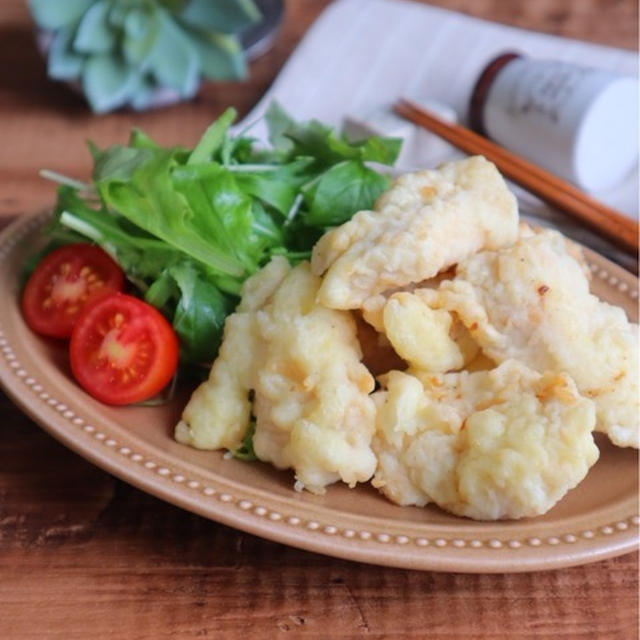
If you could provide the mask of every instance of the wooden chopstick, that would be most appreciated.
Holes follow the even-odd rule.
[[[397,114],[431,131],[446,140],[454,146],[472,155],[482,155],[494,163],[505,176],[549,204],[578,220],[607,237],[637,258],[639,229],[638,222],[599,202],[582,192],[577,188],[545,170],[466,128],[460,125],[448,123],[409,100],[403,99],[394,104],[394,109]]]

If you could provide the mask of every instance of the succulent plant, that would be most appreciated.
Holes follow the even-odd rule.
[[[81,87],[93,111],[99,113],[107,112],[127,105],[139,109],[193,97],[197,91],[203,77],[214,80],[240,79],[246,76],[246,64],[238,34],[259,20],[261,15],[253,0],[28,0],[31,13],[40,30],[40,46],[47,54],[48,74],[53,79],[71,82]]]

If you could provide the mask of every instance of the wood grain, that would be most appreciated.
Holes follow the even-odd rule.
[[[252,65],[250,83],[223,83],[206,85],[195,102],[145,114],[126,112],[98,117],[90,115],[80,97],[64,86],[47,80],[43,63],[34,47],[33,34],[24,3],[13,0],[0,0],[0,118],[4,140],[0,148],[0,166],[4,186],[0,195],[0,216],[11,216],[49,206],[54,196],[54,186],[38,177],[38,168],[53,168],[68,175],[86,179],[90,171],[90,159],[85,143],[88,138],[102,146],[117,140],[125,140],[131,127],[135,124],[163,143],[193,144],[210,122],[229,104],[236,105],[241,115],[245,115],[265,91],[300,38],[329,1],[325,0],[289,0],[286,21],[274,48]],[[431,4],[510,24],[627,48],[636,48],[638,36],[638,4],[633,0],[538,0],[534,2],[508,2],[504,0],[434,0]]]
[[[479,575],[441,574],[389,569],[336,560],[271,543],[194,516],[140,492],[98,470],[51,439],[0,394],[0,639],[172,638],[237,638],[250,633],[255,637],[346,638],[525,638],[623,640],[638,638],[638,553],[567,570],[531,574]],[[35,52],[24,2],[0,0],[0,181],[0,219],[51,205],[54,189],[37,177],[37,169],[47,165],[83,179],[91,167],[82,143],[88,137],[103,145],[125,137],[134,122],[163,142],[193,142],[209,121],[231,103],[245,114],[267,88],[297,42],[329,0],[289,0],[286,22],[274,49],[253,65],[249,83],[208,86],[194,103],[143,115],[125,113],[96,118],[88,115],[80,100],[71,91],[46,81],[41,60]],[[528,3],[497,0],[434,0],[434,4],[515,25],[636,49],[638,5],[632,0],[541,0]]]
[[[57,444],[3,400],[0,411],[13,419],[0,423],[0,457],[5,463],[0,473],[0,603],[0,637],[85,639],[89,629],[95,638],[234,637],[249,631],[266,638],[289,632],[295,637],[324,638],[376,637],[423,638],[427,629],[436,638],[632,638],[637,624],[637,554],[566,570],[530,574],[480,575],[442,574],[381,568],[332,559],[268,542],[186,513],[111,478]]]

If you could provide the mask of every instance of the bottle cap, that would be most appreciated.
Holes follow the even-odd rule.
[[[471,128],[482,135],[487,135],[484,119],[484,110],[488,94],[494,79],[503,67],[513,60],[521,57],[520,53],[508,52],[500,55],[489,62],[484,69],[475,84],[472,91],[470,100],[468,116],[469,124]]]

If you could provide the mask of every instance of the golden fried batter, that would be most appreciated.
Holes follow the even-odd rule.
[[[390,289],[430,278],[481,249],[495,249],[513,242],[517,236],[518,217],[516,200],[493,164],[479,156],[443,165],[438,169],[407,174],[399,177],[391,188],[378,199],[375,211],[360,211],[349,221],[325,234],[313,248],[312,271],[319,275],[325,273],[318,299],[326,306],[338,309],[359,309],[367,299]]]

